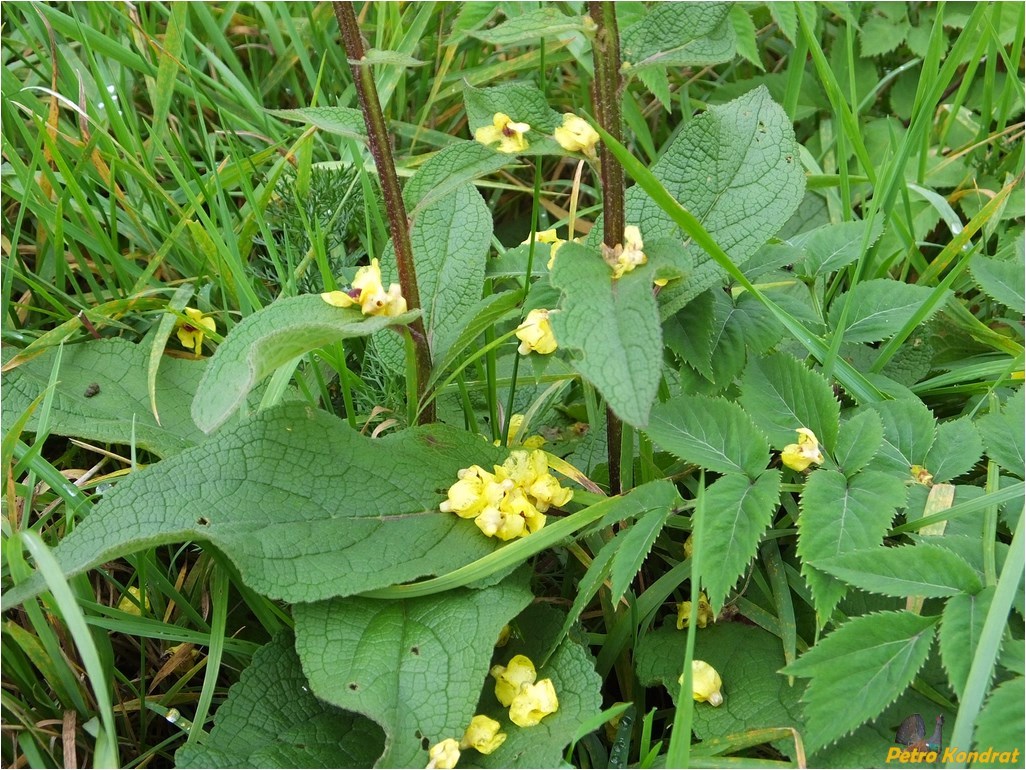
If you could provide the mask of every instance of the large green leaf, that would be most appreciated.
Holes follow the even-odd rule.
[[[657,307],[652,292],[652,264],[639,268],[614,281],[611,269],[597,252],[575,243],[567,243],[562,246],[551,274],[551,282],[564,293],[559,311],[549,317],[558,346],[572,354],[571,365],[600,391],[613,411],[626,422],[637,427],[645,427],[657,391],[662,363],[662,340]]]
[[[735,54],[736,40],[733,27],[729,20],[730,3],[664,3],[653,5],[640,21],[624,29],[621,35],[622,58],[630,72],[656,67],[684,67],[716,64],[730,60]]]
[[[943,664],[954,692],[960,699],[968,680],[969,670],[981,638],[984,622],[994,596],[995,586],[990,586],[973,595],[963,594],[951,597],[945,604],[939,634],[939,647]]]
[[[812,678],[803,698],[807,728],[804,736],[807,748],[812,752],[847,734],[877,714],[899,697],[917,673],[929,654],[938,617],[920,617],[910,611],[876,613],[851,620],[830,634],[783,671],[788,674]]]
[[[361,713],[379,723],[386,732],[386,748],[377,765],[385,767],[419,767],[427,764],[427,753],[422,744],[423,738],[431,745],[449,737],[459,740],[470,721],[488,673],[492,652],[500,630],[532,600],[525,573],[483,590],[455,590],[428,597],[391,601],[349,597],[295,606],[296,647],[314,693],[323,700],[350,711]]]
[[[980,418],[977,422],[990,458],[1003,468],[1022,479],[1026,460],[1025,439],[1022,427],[1026,418],[1026,403],[1024,397],[1025,390],[1021,388],[1009,398],[998,413],[991,412]]]
[[[544,6],[512,17],[491,29],[471,31],[471,35],[489,44],[505,46],[526,43],[535,44],[542,37],[569,36],[584,29],[584,18],[580,16],[568,16],[555,6]]]
[[[362,112],[358,109],[339,106],[319,106],[291,109],[267,110],[271,114],[282,119],[295,121],[314,126],[330,133],[364,141],[366,140],[366,125]]]
[[[841,424],[838,435],[838,441],[832,452],[839,468],[846,476],[850,477],[864,468],[879,452],[883,438],[883,427],[879,416],[873,410],[864,410]]]
[[[410,233],[424,323],[434,360],[442,360],[481,299],[485,272],[485,264],[492,237],[492,216],[474,185],[464,184],[426,206],[413,218]],[[375,340],[375,348],[386,356],[395,370],[402,371],[404,356],[402,341],[393,337],[380,337]],[[383,253],[381,269],[384,283],[399,281],[391,241]]]
[[[209,362],[198,387],[192,406],[192,418],[200,428],[209,433],[224,423],[244,403],[249,392],[276,369],[297,357],[345,338],[369,335],[392,325],[409,323],[420,314],[416,311],[394,317],[364,316],[358,308],[338,308],[330,306],[317,295],[305,295],[277,301],[249,316],[232,329]]]
[[[756,553],[762,535],[771,521],[779,502],[780,470],[768,470],[754,481],[742,475],[731,473],[720,478],[707,488],[705,502],[707,513],[698,534],[696,545],[705,556],[702,579],[714,611],[719,611],[728,593]]]
[[[868,225],[866,221],[851,221],[825,225],[789,238],[789,243],[798,248],[801,255],[794,263],[794,273],[809,279],[838,270],[859,258]],[[879,236],[880,229],[878,225],[871,234],[867,246],[872,244]]]
[[[973,738],[973,749],[982,752],[990,749],[1001,754],[988,762],[974,761],[971,767],[1007,767],[1021,763],[1026,751],[1023,729],[1026,713],[1024,706],[1023,692],[1026,681],[1023,677],[1016,677],[1001,684],[991,693],[976,722]]]
[[[781,226],[798,207],[804,192],[804,177],[798,161],[798,148],[789,118],[761,87],[724,105],[711,107],[686,123],[651,170],[674,199],[693,215],[738,266],[744,264]],[[638,184],[626,191],[626,223],[638,225],[646,242],[665,237],[682,238],[688,271],[685,278],[670,283],[660,293],[660,305],[664,315],[673,314],[698,295],[720,282],[725,272],[691,238],[684,238],[677,224]],[[692,3],[667,4],[659,8],[690,7]]]
[[[930,410],[918,399],[911,398],[877,403],[870,406],[880,417],[883,425],[884,441],[880,451],[871,463],[870,468],[883,470],[900,477],[908,474],[912,465],[926,466],[927,458],[936,437],[936,423]]]
[[[845,585],[816,568],[817,562],[862,549],[873,548],[881,544],[898,507],[904,504],[907,490],[899,479],[874,471],[864,471],[846,479],[840,472],[820,468],[810,475],[801,496],[801,514],[798,521],[799,539],[797,551],[803,560],[803,572],[812,592],[815,606],[821,622],[825,622],[845,591]]]
[[[215,715],[214,726],[202,743],[187,743],[176,752],[175,763],[178,768],[229,768],[233,767],[288,768],[292,767],[351,768],[369,767],[381,754],[384,744],[384,734],[379,726],[365,717],[336,708],[318,699],[311,693],[295,650],[291,633],[283,632],[259,650]]]
[[[762,359],[751,359],[743,377],[741,402],[745,410],[769,436],[771,444],[781,448],[796,441],[796,430],[801,427],[811,429],[827,450],[832,449],[837,439],[840,407],[828,382],[819,374],[808,369],[794,357],[784,353],[777,353]]]
[[[54,434],[128,445],[134,440],[138,447],[166,457],[181,451],[204,438],[190,416],[189,408],[206,362],[167,357],[162,360],[156,383],[156,399],[161,421],[157,423],[151,411],[147,394],[147,376],[148,348],[120,338],[111,338],[64,347],[51,409],[50,432]],[[47,386],[58,355],[58,348],[50,348],[4,375],[2,407],[2,418],[5,425],[11,425]],[[26,430],[35,431],[38,425],[38,411],[27,421]],[[5,348],[5,361],[16,351]]]
[[[753,480],[765,470],[769,462],[769,450],[765,439],[747,414],[735,403],[720,399],[697,396],[682,396],[655,406],[645,432],[661,448],[688,462],[694,463],[719,473],[740,473]]]
[[[927,286],[920,286],[890,279],[875,279],[861,282],[848,293],[835,299],[830,308],[829,315],[830,324],[837,334],[843,333],[846,342],[875,342],[887,339],[900,330],[904,325],[930,297],[935,289]],[[846,303],[850,302],[844,328],[840,328],[840,317],[842,309]],[[940,309],[944,303],[940,301],[933,310]]]
[[[534,83],[520,82],[510,82],[487,88],[476,88],[465,82],[463,90],[467,118],[471,135],[480,127],[492,125],[495,113],[504,113],[517,122],[526,122],[532,129],[526,136],[530,143],[528,150],[520,154],[532,154],[541,151],[566,153],[550,136],[558,126],[562,125],[562,115],[549,107],[547,99]]]
[[[829,559],[819,559],[815,563],[818,568],[866,591],[899,598],[908,596],[947,597],[963,593],[974,594],[982,588],[982,584],[971,565],[955,553],[941,546],[924,543],[916,545],[887,548],[878,547],[845,553]]]
[[[222,550],[238,567],[247,585],[266,595],[291,601],[312,601],[360,592],[455,569],[495,550],[495,541],[484,537],[472,522],[437,510],[446,488],[456,481],[458,469],[477,463],[486,467],[501,460],[502,451],[475,436],[440,425],[409,430],[378,439],[366,438],[335,417],[300,404],[285,404],[219,432],[214,438],[123,480],[53,551],[68,576],[152,545],[193,540],[209,541]],[[4,602],[16,603],[42,587],[36,576],[5,594]]]
[[[932,474],[934,483],[948,482],[972,469],[979,460],[983,451],[982,441],[972,421],[968,416],[959,419],[943,422],[938,425],[934,442],[925,458],[925,467]]]
[[[404,201],[408,209],[408,215],[415,216],[430,204],[447,196],[466,183],[495,172],[514,161],[516,157],[501,153],[475,141],[459,141],[445,147],[429,159],[406,184],[403,190]]]

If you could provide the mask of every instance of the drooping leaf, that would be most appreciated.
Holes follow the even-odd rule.
[[[729,19],[729,3],[666,3],[652,6],[641,20],[623,30],[621,34],[622,61],[630,65],[628,72],[650,67],[679,67],[717,64],[731,59],[735,53],[735,33]]]
[[[162,423],[158,425],[149,406],[147,379],[148,349],[120,337],[64,346],[50,416],[49,430],[53,434],[127,445],[134,441],[138,447],[165,457],[175,454],[203,439],[204,435],[193,422],[188,410],[207,362],[163,357],[156,380],[156,397]],[[3,375],[2,419],[5,425],[11,425],[48,385],[59,349],[51,348]],[[38,425],[38,413],[29,418],[24,430],[35,431]],[[7,347],[4,358],[8,360],[13,349]]]
[[[583,17],[565,15],[557,6],[544,6],[512,17],[491,29],[470,31],[472,36],[492,45],[503,46],[527,43],[535,44],[541,38],[548,37],[569,36],[573,33],[584,30]]]
[[[798,149],[789,118],[764,88],[758,88],[726,104],[711,108],[687,122],[650,170],[672,196],[695,217],[738,266],[743,264],[765,243],[796,210],[804,194],[804,176],[797,161]],[[625,199],[626,223],[638,225],[646,242],[668,237],[681,238],[688,267],[685,278],[665,286],[658,296],[663,317],[673,314],[692,299],[721,281],[725,272],[698,246],[684,237],[675,222],[638,184],[628,190]],[[699,8],[702,4],[668,3],[655,8],[662,13],[683,8]]]
[[[723,476],[707,488],[705,502],[707,511],[695,545],[708,555],[703,570],[702,581],[714,611],[719,611],[728,593],[745,570],[756,552],[762,535],[771,522],[773,514],[779,504],[780,470],[768,470],[753,481],[743,475],[731,473]]]
[[[1007,767],[1023,758],[1026,750],[1022,727],[1026,718],[1026,708],[1024,708],[1023,690],[1026,682],[1023,677],[1016,677],[1002,683],[991,693],[977,719],[973,739],[973,749],[981,752],[992,749],[998,752],[999,756],[989,763],[977,761],[972,763],[972,767]]]
[[[875,342],[887,339],[900,330],[903,326],[930,297],[933,291],[933,287],[916,285],[890,279],[872,279],[860,283],[847,294],[837,297],[830,306],[829,319],[831,326],[837,334],[843,333],[846,342]],[[850,301],[848,312],[843,329],[839,326],[842,307]],[[940,309],[944,303],[940,302],[934,310]]]
[[[975,594],[962,594],[951,597],[945,604],[939,634],[939,645],[942,661],[949,678],[949,684],[960,699],[967,682],[971,664],[981,637],[984,622],[993,598],[995,587],[989,586]]]
[[[883,438],[883,427],[879,415],[871,410],[864,410],[841,424],[833,454],[839,468],[849,478],[864,468],[876,455],[880,449]]]
[[[314,126],[330,133],[363,141],[366,141],[366,125],[363,115],[359,109],[339,106],[325,106],[290,109],[268,110],[271,115],[287,120],[295,121]]]
[[[881,417],[884,433],[884,443],[869,467],[901,476],[908,474],[912,464],[926,467],[927,457],[936,437],[936,423],[930,410],[919,400],[910,398],[876,403],[870,407]]]
[[[478,437],[440,425],[409,430],[378,439],[366,438],[335,417],[300,404],[285,404],[219,432],[214,438],[123,480],[55,549],[54,554],[66,575],[76,574],[96,565],[157,544],[196,540],[212,542],[235,563],[248,586],[266,595],[291,601],[312,601],[360,592],[458,568],[495,550],[494,541],[484,537],[472,522],[437,510],[460,468],[501,462],[502,452]],[[37,576],[6,593],[4,602],[16,603],[41,589]]]
[[[730,7],[729,18],[735,34],[737,53],[760,70],[765,69],[760,59],[756,27],[749,12],[745,7],[735,4]]]
[[[420,167],[403,189],[403,197],[410,216],[415,216],[430,204],[451,194],[459,187],[480,177],[493,173],[515,161],[515,157],[502,153],[475,141],[458,141],[443,148]]]
[[[740,473],[753,480],[765,470],[769,462],[769,450],[765,439],[747,414],[736,403],[702,396],[682,396],[654,406],[646,433],[658,445],[681,459],[720,473]]]
[[[381,754],[385,736],[378,725],[363,716],[331,706],[311,693],[295,650],[291,633],[283,632],[255,654],[252,661],[215,715],[213,728],[202,743],[186,743],[175,755],[177,768],[249,767],[278,768],[300,767],[343,768],[369,768]]]
[[[783,672],[811,679],[804,696],[806,724],[805,741],[811,753],[847,734],[880,712],[903,693],[929,655],[938,618],[920,616],[908,611],[875,613],[851,620],[828,635]],[[836,708],[842,702],[846,708]]]
[[[881,544],[898,507],[904,504],[907,490],[900,480],[879,472],[863,471],[847,479],[837,471],[819,469],[809,476],[801,497],[801,515],[798,522],[799,538],[797,551],[804,561],[803,573],[811,589],[817,613],[822,621],[826,620],[845,591],[844,585],[817,568],[818,562],[858,550],[877,547]]]
[[[358,308],[338,308],[330,306],[317,295],[305,295],[276,301],[246,318],[231,330],[207,365],[192,404],[192,419],[207,434],[222,425],[244,402],[249,392],[276,369],[297,357],[345,338],[370,335],[389,326],[409,323],[420,314],[416,310],[396,317],[364,316]]]
[[[928,597],[947,597],[962,594],[974,594],[982,588],[982,584],[970,564],[953,552],[940,546],[923,543],[918,545],[863,549],[842,554],[832,558],[815,560],[817,568],[869,592],[896,597],[919,596]]]
[[[1020,388],[1015,395],[1009,397],[998,413],[989,413],[979,418],[977,423],[987,450],[988,456],[1003,468],[1019,478],[1023,478],[1024,468],[1026,461],[1026,439],[1023,434],[1022,426],[1026,420],[1026,402],[1024,402],[1024,389]]]
[[[769,436],[771,445],[782,447],[795,442],[797,428],[809,428],[829,451],[837,440],[840,407],[828,382],[819,374],[808,369],[794,357],[783,353],[777,353],[764,358],[751,360],[743,376],[741,402],[745,410]]]
[[[472,717],[487,675],[494,645],[502,627],[532,600],[524,573],[480,591],[461,589],[426,597],[393,601],[348,597],[294,606],[296,647],[312,689],[319,698],[341,708],[363,714],[383,726],[387,743],[378,764],[384,767],[418,767],[427,764],[427,753],[421,742],[425,737],[430,745],[449,737],[459,738]]]
[[[925,467],[933,476],[934,483],[948,482],[972,469],[980,458],[983,451],[982,441],[972,421],[968,416],[959,419],[943,422],[938,425],[935,440],[926,457]]]
[[[563,299],[559,311],[549,317],[558,345],[572,354],[571,365],[599,390],[617,415],[626,422],[637,427],[643,427],[647,424],[652,403],[655,399],[662,363],[662,342],[657,307],[651,288],[651,264],[639,268],[614,281],[611,269],[596,252],[574,243],[566,243],[561,248],[551,275],[552,284],[563,291]]]

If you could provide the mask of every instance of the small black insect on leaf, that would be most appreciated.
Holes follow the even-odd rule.
[[[95,382],[88,385],[83,394],[85,398],[91,398],[97,395],[100,391],[100,385]]]

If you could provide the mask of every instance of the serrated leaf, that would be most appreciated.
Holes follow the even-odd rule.
[[[925,458],[925,467],[933,476],[934,483],[948,482],[972,469],[980,458],[983,451],[982,441],[972,421],[968,416],[959,419],[943,422],[938,425],[935,440]]]
[[[803,697],[807,729],[804,735],[807,748],[812,752],[847,734],[881,711],[901,694],[916,675],[929,654],[938,617],[922,617],[909,612],[881,612],[852,619],[834,631],[785,669],[783,673],[812,678]],[[845,708],[836,707],[843,702]]]
[[[743,265],[794,213],[803,197],[805,183],[798,159],[798,149],[789,117],[762,86],[726,104],[712,107],[686,123],[651,170],[670,195],[695,217],[738,266]],[[646,242],[668,237],[681,239],[688,268],[685,278],[671,283],[659,293],[660,308],[664,317],[673,314],[701,293],[721,282],[725,271],[689,238],[685,239],[676,223],[638,184],[628,189],[625,200],[626,222],[638,225]],[[669,3],[657,7],[653,12],[673,8],[698,8],[701,4]]]
[[[808,369],[794,357],[782,352],[764,358],[751,360],[743,375],[741,402],[745,410],[768,435],[772,446],[783,447],[795,441],[797,428],[802,427],[810,429],[828,450],[835,445],[838,433],[840,407],[828,382],[819,374]]]
[[[833,454],[836,463],[845,476],[850,477],[861,470],[876,456],[882,444],[883,436],[883,426],[879,415],[871,410],[864,410],[841,424]]]
[[[475,141],[458,141],[445,147],[424,163],[404,187],[403,195],[409,216],[413,216],[432,203],[451,194],[459,187],[480,177],[493,173],[515,161],[515,156],[497,152],[493,149]]]
[[[811,589],[817,613],[824,623],[845,592],[844,585],[815,567],[820,561],[862,549],[880,546],[897,509],[905,503],[906,489],[899,479],[874,471],[863,471],[848,479],[837,471],[820,469],[810,475],[801,496],[801,514],[798,521],[799,539],[797,551],[804,561],[802,572]]]
[[[798,30],[798,24],[797,15],[793,6],[786,3],[768,3],[767,6],[774,21],[785,37],[792,43],[796,42],[796,37]]]
[[[663,329],[665,343],[674,353],[705,377],[711,381],[714,375],[711,367],[715,316],[714,297],[716,290],[710,289],[695,298],[681,311],[664,322]]]
[[[173,455],[202,440],[205,435],[195,425],[189,412],[189,407],[207,362],[167,357],[163,358],[156,380],[156,399],[160,410],[161,424],[157,424],[150,409],[147,388],[148,348],[121,338],[111,338],[64,346],[50,416],[49,429],[52,434],[128,445],[134,440],[138,447],[164,457]],[[12,425],[48,384],[59,349],[50,348],[5,374],[3,379],[2,420],[5,425]],[[37,412],[29,418],[24,430],[35,431],[40,423]],[[5,348],[5,360],[17,351]],[[94,384],[100,389],[88,396]]]
[[[445,46],[454,46],[469,36],[471,32],[482,27],[496,10],[496,6],[484,3],[467,3],[460,6],[456,19],[453,24],[450,35],[445,42]]]
[[[699,396],[692,397],[684,396],[656,405],[652,410],[649,424],[645,431],[656,444],[680,458],[720,473],[741,473],[754,480],[765,470],[769,462],[769,451],[765,440],[748,415],[735,403],[722,399]]]
[[[865,591],[895,597],[921,596],[929,598],[948,597],[963,593],[973,594],[981,590],[982,584],[970,564],[953,552],[940,546],[923,543],[918,545],[863,549],[842,554],[833,558],[815,560],[816,567]]]
[[[476,88],[466,83],[463,87],[464,100],[471,136],[479,127],[492,125],[494,114],[501,111],[515,121],[528,123],[532,130],[528,135],[528,139],[533,141],[538,135],[551,135],[555,128],[562,125],[562,115],[550,108],[544,95],[534,83],[518,82],[509,82],[497,86],[485,88]],[[555,149],[560,147],[553,140],[551,144]],[[520,154],[532,154],[528,151]]]
[[[728,593],[745,570],[757,551],[762,535],[771,522],[773,514],[779,504],[780,470],[768,470],[753,481],[739,474],[728,474],[717,480],[707,488],[705,502],[707,513],[695,544],[707,556],[702,576],[702,581],[714,611],[718,613]]]
[[[552,284],[564,293],[559,311],[549,317],[558,346],[574,355],[569,363],[597,388],[617,415],[626,422],[637,427],[645,427],[657,391],[662,362],[662,341],[657,306],[651,290],[651,264],[638,268],[614,282],[611,269],[597,253],[573,242],[562,245],[551,275]]]
[[[866,230],[871,224],[866,221],[851,221],[824,225],[790,238],[789,242],[800,249],[802,257],[794,262],[795,273],[807,279],[812,279],[821,275],[839,270],[859,258]],[[867,243],[867,247],[873,244],[879,237],[882,227],[877,221]]]
[[[1021,761],[1026,752],[1023,727],[1026,720],[1023,692],[1026,681],[1022,676],[1004,682],[991,693],[976,721],[973,739],[973,748],[981,752],[992,749],[1000,754],[990,764],[977,761],[972,763],[972,767],[1007,767]]]
[[[679,67],[716,64],[730,60],[735,54],[735,34],[729,19],[729,3],[666,3],[652,6],[641,20],[621,32],[621,51],[626,71],[634,71],[648,67]]]
[[[204,741],[184,744],[176,753],[175,764],[177,768],[244,767],[286,768],[292,767],[355,768],[369,767],[381,754],[384,744],[384,734],[378,725],[362,716],[336,708],[318,699],[311,693],[295,650],[291,633],[283,632],[258,651],[215,715],[213,727]]]
[[[879,342],[892,336],[930,299],[933,287],[916,285],[890,279],[874,279],[862,282],[849,292],[836,298],[830,306],[829,315],[830,324],[837,334],[843,333],[845,342]],[[840,328],[840,312],[850,296],[850,303],[844,329]],[[943,300],[934,310],[943,307]]]
[[[583,30],[583,16],[567,16],[555,6],[544,6],[537,9],[528,11],[512,17],[491,29],[470,31],[470,35],[492,45],[505,46],[526,43],[536,44],[540,38],[562,36],[567,36]]]
[[[785,662],[779,638],[761,628],[741,623],[720,622],[703,629],[696,629],[695,658],[706,661],[721,674],[725,703],[717,708],[705,703],[695,703],[693,729],[698,738],[705,740],[738,733],[774,727],[793,727],[800,730],[802,725],[799,699],[805,687],[801,684],[789,686],[787,677],[777,673]],[[675,703],[679,693],[678,679],[683,669],[686,633],[675,629],[671,618],[665,625],[642,636],[636,652],[636,668],[639,681],[646,685],[663,685]],[[793,742],[781,742],[773,745],[788,756],[793,756]]]
[[[987,295],[1022,315],[1026,312],[1026,296],[1024,296],[1024,285],[1026,285],[1026,260],[1024,260],[1024,238],[1020,232],[1009,252],[1010,256],[1005,259],[997,259],[976,254],[970,263],[970,270],[975,281]]]
[[[877,56],[892,51],[904,42],[912,26],[903,12],[899,18],[894,18],[892,14],[887,16],[879,15],[874,15],[864,22],[859,34],[860,50],[862,58]]]
[[[461,468],[500,462],[504,452],[468,433],[439,425],[408,430],[378,439],[367,439],[333,416],[296,403],[270,409],[123,481],[53,551],[67,576],[152,545],[197,540],[214,543],[236,564],[247,586],[268,596],[298,603],[351,594],[458,568],[495,550],[496,544],[479,532],[472,522],[439,512],[438,506]],[[13,604],[41,589],[38,577],[9,590],[4,600]]]
[[[930,410],[918,399],[909,398],[876,403],[869,407],[879,415],[883,425],[884,441],[880,451],[871,463],[871,467],[901,476],[908,474],[912,465],[926,466],[926,459],[936,437],[936,423]]]
[[[638,518],[625,533],[618,533],[617,538],[621,540],[620,545],[616,550],[611,564],[610,575],[611,579],[610,600],[614,605],[619,601],[640,569],[652,546],[662,529],[671,511],[668,507],[650,511]]]
[[[320,106],[293,109],[267,110],[269,114],[287,120],[294,121],[313,126],[330,133],[355,139],[366,142],[366,126],[363,115],[359,109],[337,106]]]
[[[1024,389],[1020,388],[1017,393],[1009,397],[998,413],[990,413],[978,418],[977,424],[987,449],[988,456],[1003,468],[1019,478],[1023,478],[1026,451],[1024,445],[1023,425],[1026,420],[1026,403],[1024,403]]]
[[[653,95],[658,99],[660,103],[667,112],[671,112],[671,95],[670,91],[668,73],[665,67],[644,68],[636,73],[638,78]]]
[[[209,433],[224,423],[244,402],[249,392],[276,369],[299,356],[346,338],[370,335],[389,326],[405,324],[418,317],[420,311],[413,311],[394,317],[364,316],[358,308],[338,308],[330,306],[317,295],[305,295],[276,301],[246,318],[231,330],[207,365],[192,404],[192,418],[200,429]]]
[[[984,622],[995,592],[995,586],[988,586],[974,595],[962,594],[954,596],[945,603],[939,634],[939,645],[942,661],[952,688],[960,700],[968,679],[969,670],[981,637]]]
[[[729,18],[735,34],[737,53],[760,70],[764,70],[759,54],[756,28],[746,7],[736,4],[730,7]]]
[[[473,185],[465,184],[421,209],[413,221],[410,234],[424,323],[434,361],[445,358],[449,346],[466,324],[468,315],[476,311],[482,295],[487,254],[491,244],[492,217],[480,194]],[[404,349],[400,338],[381,336],[375,339],[375,349],[395,371],[404,371]],[[386,246],[381,262],[383,283],[397,282],[399,277],[391,241]]]
[[[494,645],[501,629],[533,599],[524,573],[482,590],[456,590],[421,598],[387,601],[350,597],[294,606],[296,648],[312,689],[319,698],[341,708],[363,714],[382,726],[386,735],[386,748],[377,764],[384,767],[418,767],[427,764],[427,751],[422,747],[421,736],[431,745],[451,736],[459,738],[472,717],[488,672]]]

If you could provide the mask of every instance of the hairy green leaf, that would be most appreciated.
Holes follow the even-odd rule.
[[[652,293],[652,265],[646,265],[628,273],[618,280],[613,280],[611,269],[595,251],[574,243],[566,243],[561,248],[551,275],[552,284],[564,292],[560,310],[549,317],[559,347],[572,352],[571,365],[600,391],[616,414],[626,422],[637,427],[643,427],[647,424],[652,403],[655,399],[661,368],[662,339],[656,303]]]
[[[161,419],[160,425],[154,419],[147,394],[147,376],[148,348],[120,337],[64,346],[50,413],[49,430],[53,434],[127,445],[134,440],[137,447],[165,457],[175,454],[203,439],[204,435],[193,422],[189,409],[206,362],[167,357],[162,358],[156,382],[156,399]],[[5,425],[11,425],[48,385],[59,348],[50,348],[4,375],[2,407],[2,418]],[[24,429],[33,432],[39,425],[39,412],[30,417]],[[13,348],[5,348],[5,361],[15,352]]]
[[[215,715],[213,728],[202,743],[187,743],[176,752],[175,763],[178,768],[218,768],[245,767],[286,768],[293,767],[356,768],[370,767],[381,754],[385,737],[380,727],[365,717],[336,708],[315,697],[311,692],[295,650],[291,632],[282,632],[258,651]]]
[[[515,157],[502,153],[475,141],[458,141],[443,148],[420,167],[404,187],[403,195],[409,216],[416,216],[420,211],[436,201],[444,198],[466,183],[495,172],[515,161]]]
[[[731,473],[720,478],[707,488],[705,502],[707,512],[695,544],[707,557],[703,568],[702,581],[714,611],[719,611],[729,591],[744,572],[757,550],[762,535],[771,522],[773,514],[779,504],[780,470],[767,470],[754,481],[742,475]]]
[[[729,18],[729,3],[666,3],[653,5],[641,20],[621,32],[621,48],[625,71],[631,72],[650,67],[679,67],[717,64],[731,59],[735,53],[735,33]]]
[[[471,135],[481,126],[492,126],[495,113],[504,113],[514,121],[529,123],[531,130],[526,137],[533,143],[554,132],[555,128],[562,125],[562,116],[550,107],[546,98],[534,83],[520,82],[510,82],[487,88],[477,88],[465,83],[463,89],[467,118]],[[538,142],[549,151],[558,150],[565,153],[554,140]],[[532,146],[525,154],[531,154],[538,149]]]
[[[745,410],[769,436],[771,444],[780,448],[796,441],[796,430],[801,427],[811,429],[828,451],[833,447],[837,439],[840,407],[828,382],[818,373],[808,369],[793,356],[781,352],[764,358],[751,360],[743,376],[741,402]]]
[[[416,310],[396,317],[364,316],[358,308],[337,308],[329,305],[316,295],[304,295],[276,301],[246,318],[230,332],[208,363],[198,387],[192,406],[192,416],[195,424],[208,433],[219,427],[244,403],[249,392],[276,369],[297,357],[345,338],[370,335],[389,326],[409,323],[420,314]]]
[[[918,545],[900,546],[887,548],[877,547],[844,553],[832,558],[815,560],[816,567],[866,591],[900,598],[909,596],[946,597],[962,593],[974,594],[983,587],[973,567],[954,552],[937,545],[923,543]]]
[[[452,736],[458,740],[469,723],[487,677],[492,651],[501,628],[532,600],[525,573],[479,591],[462,589],[427,597],[390,601],[350,597],[294,606],[296,647],[314,694],[333,705],[365,715],[384,727],[387,744],[378,764],[385,767],[419,767],[427,764],[427,754],[420,741],[425,737],[430,745]]]
[[[851,620],[830,634],[783,671],[788,674],[812,678],[803,697],[807,727],[804,738],[811,753],[846,734],[877,714],[900,695],[916,675],[929,654],[938,617],[920,617],[910,611],[876,613]],[[845,709],[836,708],[843,702]]]
[[[989,586],[974,594],[962,594],[951,597],[945,604],[939,634],[939,645],[942,661],[953,691],[960,699],[968,680],[969,670],[981,637],[984,622],[994,596],[995,586]]]
[[[829,321],[836,334],[843,334],[846,342],[876,342],[890,338],[929,300],[933,291],[932,287],[916,285],[889,279],[874,279],[861,282],[847,294],[839,296],[830,306]],[[839,327],[841,311],[846,302],[850,302],[844,328]],[[939,309],[944,305],[942,300],[933,310]]]
[[[584,19],[580,16],[568,16],[555,6],[544,6],[534,10],[530,10],[510,18],[493,28],[486,30],[476,30],[469,33],[473,36],[492,45],[503,46],[527,43],[536,44],[539,39],[546,37],[567,36],[584,29]]]
[[[824,225],[790,238],[789,243],[798,248],[802,256],[794,261],[794,270],[796,274],[809,279],[841,269],[859,258],[869,223],[865,221],[851,221]],[[867,247],[878,239],[881,229],[880,225],[876,224],[867,243]]]
[[[366,124],[362,113],[359,109],[337,106],[318,106],[292,109],[266,110],[270,114],[280,118],[315,126],[320,129],[330,133],[359,140],[366,141]]]

